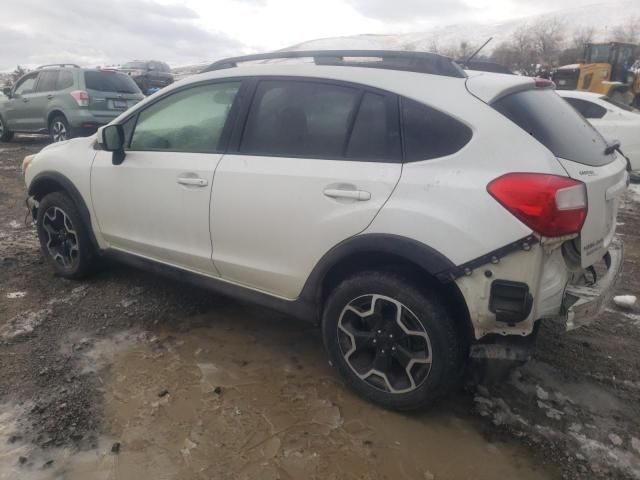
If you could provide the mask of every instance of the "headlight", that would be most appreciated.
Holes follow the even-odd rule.
[[[25,173],[28,168],[33,160],[35,158],[36,154],[32,154],[27,156],[23,159],[22,166],[22,172]]]

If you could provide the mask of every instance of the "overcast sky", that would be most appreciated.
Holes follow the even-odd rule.
[[[68,61],[90,66],[121,63],[133,59],[162,59],[175,66],[217,59],[224,56],[276,49],[317,38],[365,33],[403,33],[425,30],[433,26],[466,22],[493,23],[606,0],[457,0],[108,0],[1,0],[0,5],[0,71],[12,70],[17,64],[30,65]]]

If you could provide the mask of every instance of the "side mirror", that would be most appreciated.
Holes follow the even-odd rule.
[[[112,125],[108,125],[101,130],[102,140],[101,142],[104,149],[107,151],[113,152],[112,161],[113,165],[119,165],[124,161],[125,155],[124,147],[125,139],[123,127],[117,124]]]
[[[10,87],[4,87],[2,90],[3,94],[8,97],[11,97],[12,92],[12,88]]]

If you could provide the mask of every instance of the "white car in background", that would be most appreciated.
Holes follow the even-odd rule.
[[[640,178],[640,111],[630,106],[616,102],[601,94],[588,92],[558,90],[557,93],[561,96],[577,110],[609,141],[615,140],[620,141],[622,151],[629,159],[636,178]]]

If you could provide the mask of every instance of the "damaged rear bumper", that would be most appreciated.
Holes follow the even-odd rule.
[[[622,273],[624,257],[624,248],[621,242],[613,242],[603,258],[608,271],[594,284],[589,286],[573,285],[568,285],[565,294],[563,305],[563,319],[568,331],[594,322],[602,311],[614,296],[615,287]]]

